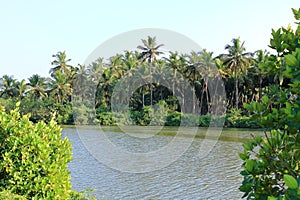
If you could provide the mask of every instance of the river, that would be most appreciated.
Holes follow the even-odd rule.
[[[68,127],[63,129],[63,135],[68,137],[72,143],[73,153],[73,159],[68,166],[71,172],[71,181],[73,189],[80,191],[87,188],[94,188],[98,199],[104,198],[108,200],[120,199],[124,200],[129,199],[189,199],[193,200],[198,199],[235,199],[240,199],[242,195],[238,188],[242,182],[242,178],[240,174],[242,162],[237,153],[242,150],[242,142],[249,138],[251,131],[243,130],[223,130],[220,137],[208,155],[203,158],[198,157],[199,147],[203,141],[201,134],[206,129],[199,129],[199,137],[194,138],[192,143],[184,153],[172,163],[160,169],[143,173],[130,173],[117,170],[103,164],[89,153],[82,141],[77,129],[73,127]],[[83,130],[93,137],[104,131],[111,141],[118,145],[130,148],[134,151],[150,151],[157,148],[161,148],[169,142],[173,138],[172,134],[157,134],[151,138],[156,138],[151,140],[139,136],[139,144],[133,134],[129,137],[116,127],[105,127],[105,129],[93,128],[87,128],[81,127],[81,133]],[[161,132],[170,133],[175,132],[174,128],[166,128]],[[186,141],[186,137],[181,137],[182,142]],[[138,132],[134,134],[142,134]]]

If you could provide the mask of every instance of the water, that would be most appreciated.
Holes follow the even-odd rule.
[[[199,147],[203,141],[201,135],[204,130],[199,131],[200,136],[195,138],[189,149],[178,159],[166,167],[158,170],[145,173],[127,173],[112,169],[102,164],[89,153],[83,144],[75,128],[64,128],[63,133],[69,138],[72,143],[73,153],[73,160],[69,165],[73,189],[80,191],[87,188],[94,188],[98,199],[105,198],[109,200],[120,199],[189,199],[239,199],[243,195],[238,189],[243,179],[239,174],[242,162],[237,153],[242,150],[241,142],[250,137],[250,131],[245,131],[225,130],[212,150],[206,157],[200,159],[198,155]],[[145,152],[162,147],[172,139],[172,132],[174,132],[174,128],[164,129],[163,134],[159,135],[146,140],[139,136],[138,139],[134,137],[129,137],[114,127],[107,127],[105,131],[112,142],[118,145],[135,152]],[[94,128],[84,130],[89,134],[96,136],[101,130]],[[182,137],[182,141],[186,140],[186,137]],[[135,129],[139,135],[140,130]]]

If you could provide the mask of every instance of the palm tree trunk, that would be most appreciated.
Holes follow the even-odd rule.
[[[203,99],[205,87],[203,86],[200,99],[200,109],[199,107],[200,111],[200,116],[202,113]]]
[[[238,98],[239,100],[238,95],[239,95],[238,88],[238,79],[237,72],[237,68],[235,65],[234,69],[235,79],[235,106],[237,110],[238,108],[238,103],[239,105]]]
[[[152,77],[152,69],[153,65],[152,67],[151,56],[148,61],[149,65],[150,65],[149,70],[150,68],[150,106],[154,105],[153,104],[153,95],[152,80],[153,82]]]
[[[196,89],[195,91],[195,86],[194,84],[193,91],[193,104],[192,113],[195,114],[195,103],[196,105],[195,99],[195,95]]]
[[[262,96],[262,74],[260,74],[259,79],[259,102],[261,102]]]
[[[145,95],[143,89],[142,91],[142,100],[143,108],[145,105]]]
[[[239,99],[238,96],[239,92],[238,91],[238,80],[236,76],[235,85],[235,106],[237,110],[238,108],[238,102],[239,104],[238,99]]]
[[[173,96],[175,96],[175,90],[176,76],[176,69],[174,69],[174,75],[172,88]]]
[[[193,77],[193,108],[192,113],[195,114],[195,107],[196,109],[195,104],[196,104],[195,99],[196,87],[195,82],[196,76],[196,72],[194,72]]]
[[[207,113],[210,113],[211,111],[211,106],[209,100],[208,87],[208,83],[206,79],[205,84],[205,91],[206,95],[207,107]]]

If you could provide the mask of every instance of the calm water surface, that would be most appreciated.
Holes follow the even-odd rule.
[[[200,135],[206,130],[200,129],[199,133],[200,136],[195,138],[191,146],[181,157],[171,164],[163,169],[150,172],[137,174],[121,172],[110,168],[97,161],[87,150],[81,141],[76,129],[74,128],[64,128],[63,133],[72,143],[73,153],[73,161],[68,165],[71,172],[71,180],[74,190],[82,190],[88,188],[94,188],[98,199],[105,198],[109,200],[120,199],[189,199],[226,199],[231,200],[239,199],[243,194],[239,192],[238,188],[243,178],[239,175],[242,163],[237,154],[242,149],[241,143],[250,137],[250,131],[223,130],[220,138],[210,153],[204,159],[199,159],[198,155],[199,147],[204,138]],[[145,152],[162,147],[172,139],[172,132],[174,132],[174,128],[164,128],[164,134],[158,134],[147,140],[140,138],[130,137],[120,131],[115,127],[105,127],[106,134],[113,143],[135,152]],[[97,135],[101,129],[97,128],[86,128],[86,132],[89,134]],[[147,134],[137,129],[135,129],[137,134]],[[182,137],[183,143],[186,138]]]

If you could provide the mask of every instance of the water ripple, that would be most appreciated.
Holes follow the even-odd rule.
[[[124,200],[129,199],[192,199],[239,199],[243,194],[239,192],[238,188],[242,180],[239,174],[240,167],[242,163],[237,154],[242,148],[239,139],[219,141],[207,157],[200,159],[197,155],[202,141],[201,138],[196,138],[190,148],[176,161],[163,169],[147,173],[137,174],[133,174],[116,171],[100,163],[90,155],[81,142],[75,128],[65,128],[63,132],[72,142],[73,153],[73,161],[68,165],[71,172],[71,181],[74,189],[81,190],[88,188],[95,188],[97,197],[100,198],[104,197],[109,200],[120,199]],[[170,136],[158,136],[146,145],[144,149],[142,143],[135,139],[130,144],[130,139],[123,140],[123,135],[117,132],[111,132],[111,137],[114,142],[127,142],[121,145],[131,148],[133,151],[140,147],[140,152],[145,152],[154,148],[158,148],[170,140]],[[234,133],[235,137],[246,138],[245,133],[241,135]],[[98,131],[94,129],[94,134]]]

